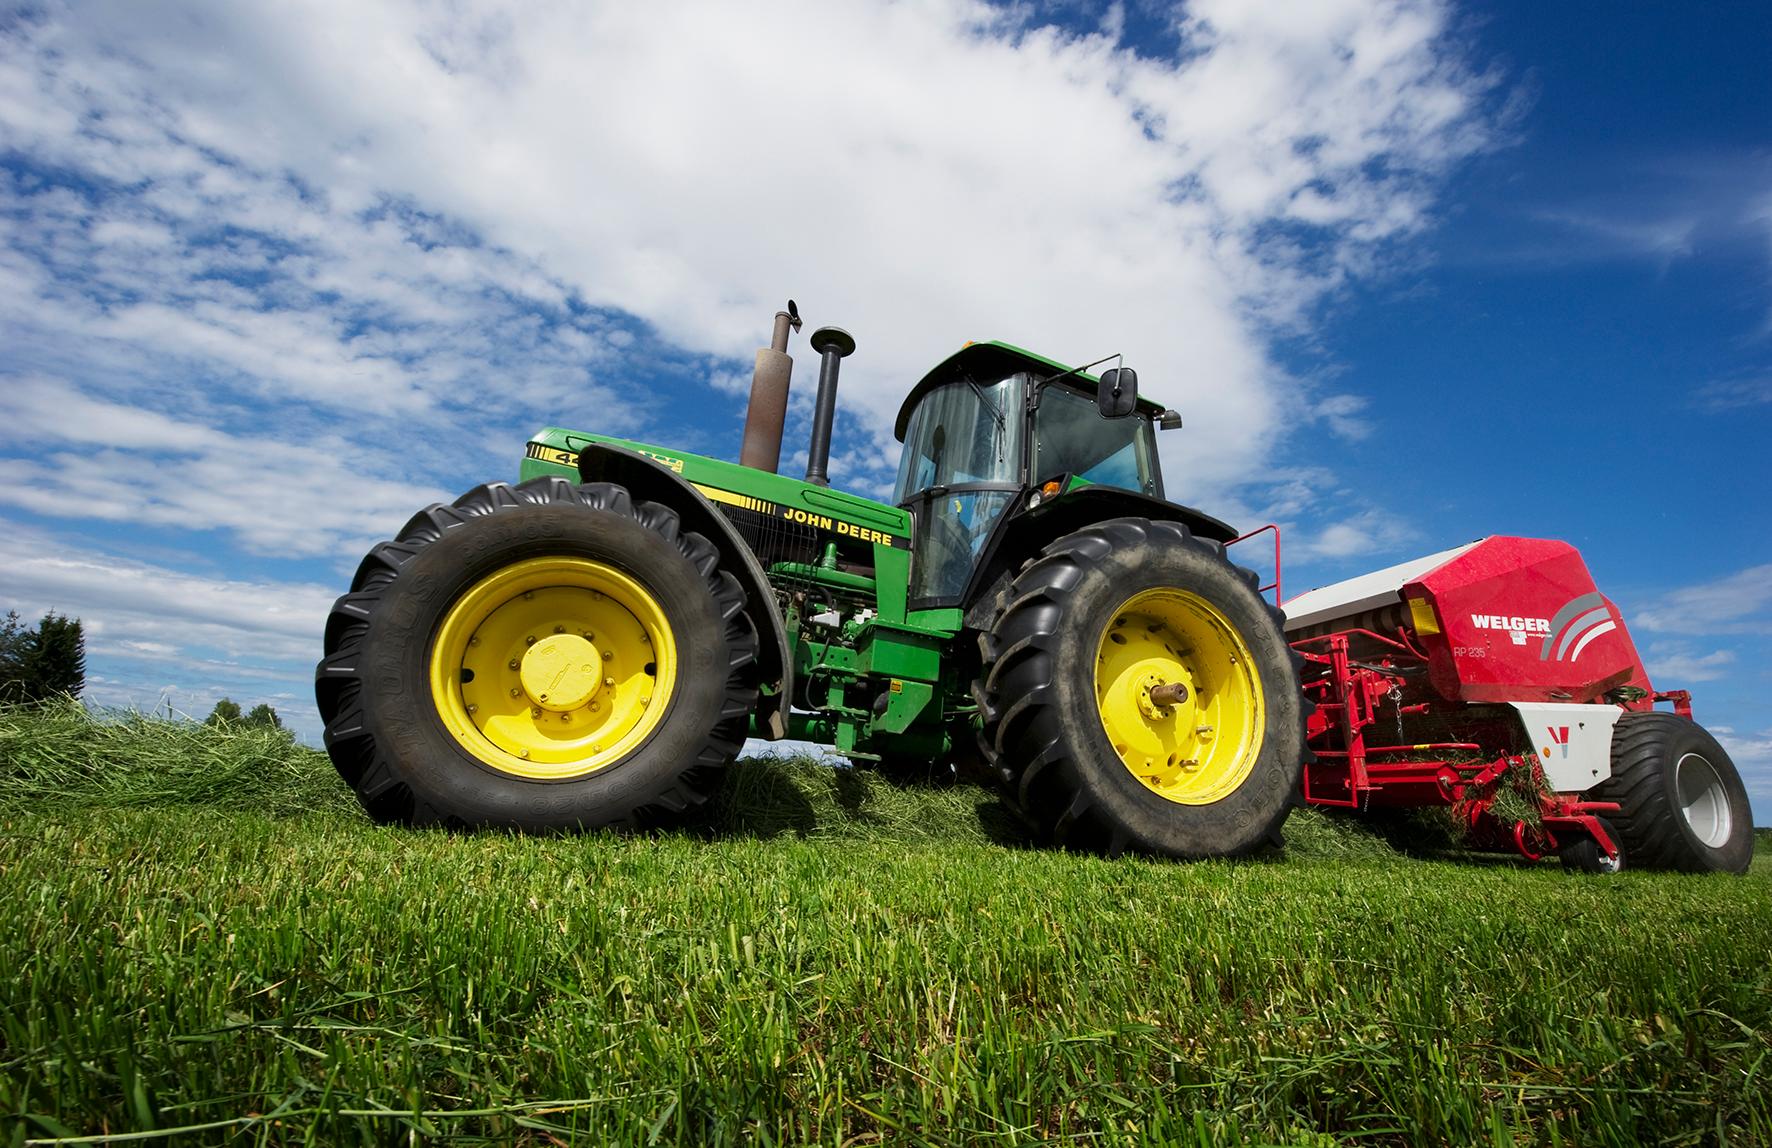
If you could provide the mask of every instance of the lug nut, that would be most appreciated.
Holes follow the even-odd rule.
[[[512,670],[518,670],[520,667],[520,663],[519,659],[513,658],[508,661],[508,668]]]
[[[608,661],[612,660],[613,655],[611,651],[605,650],[602,654],[603,660]]]
[[[521,695],[521,688],[514,687],[509,690],[509,695],[512,697],[517,697]]]
[[[605,677],[602,684],[607,688],[613,688],[615,684],[613,677]]]
[[[543,711],[542,711],[540,707],[531,707],[531,717],[541,717]]]
[[[536,637],[532,635],[528,635],[525,639],[526,645],[533,646],[537,641]]]
[[[552,631],[556,634],[564,634],[566,628],[562,625],[556,625]]]

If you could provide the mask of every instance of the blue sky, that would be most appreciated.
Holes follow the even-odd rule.
[[[750,356],[783,299],[854,332],[832,472],[849,489],[884,494],[896,456],[890,415],[922,369],[968,338],[1002,338],[1077,362],[1122,350],[1150,392],[1188,415],[1164,448],[1172,495],[1245,525],[1281,521],[1295,591],[1493,532],[1568,538],[1623,609],[1658,685],[1688,687],[1748,778],[1761,822],[1772,818],[1772,671],[1758,651],[1772,635],[1772,463],[1772,11],[1762,4],[1568,6],[1390,0],[1113,6],[835,0],[817,6],[324,4],[299,12],[230,4],[39,4],[0,18],[0,608],[67,610],[87,620],[92,701],[204,714],[218,696],[273,704],[310,740],[318,733],[308,683],[324,612],[364,550],[426,502],[514,472],[528,431],[553,420],[733,456]],[[789,444],[804,442],[812,359],[804,349]]]

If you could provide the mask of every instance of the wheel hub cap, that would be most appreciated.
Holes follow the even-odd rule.
[[[537,706],[555,713],[568,712],[586,704],[602,687],[601,658],[594,643],[577,634],[550,635],[530,647],[520,662],[520,678],[524,692]]]

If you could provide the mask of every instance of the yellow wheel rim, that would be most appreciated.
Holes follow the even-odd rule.
[[[545,557],[514,563],[479,581],[462,594],[445,616],[432,647],[429,671],[432,700],[446,728],[458,744],[493,769],[525,778],[559,780],[583,776],[622,761],[657,728],[672,698],[679,668],[675,638],[658,601],[632,577],[602,562],[574,557]]]
[[[1226,615],[1200,596],[1176,588],[1142,592],[1120,605],[1099,638],[1094,691],[1104,732],[1124,765],[1142,784],[1167,800],[1186,805],[1207,805],[1226,798],[1247,780],[1260,753],[1265,725],[1265,698],[1248,646]]]

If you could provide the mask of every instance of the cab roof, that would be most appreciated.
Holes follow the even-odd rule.
[[[929,371],[911,390],[898,413],[895,425],[895,437],[902,442],[907,431],[911,413],[923,396],[937,386],[954,381],[957,369],[962,368],[982,382],[989,378],[999,378],[1017,371],[1026,370],[1043,379],[1073,371],[1068,365],[1013,345],[994,341],[969,342]],[[1137,409],[1154,416],[1162,412],[1163,406],[1140,395]],[[1091,386],[1099,381],[1098,375],[1077,370],[1070,378]]]

